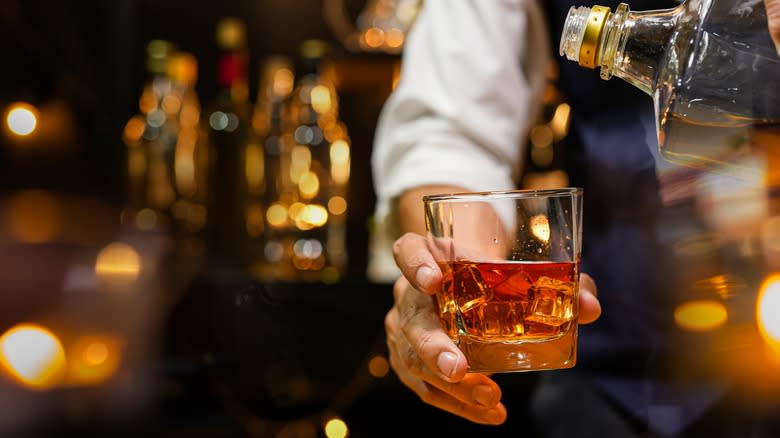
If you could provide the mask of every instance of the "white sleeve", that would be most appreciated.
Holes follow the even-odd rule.
[[[452,185],[475,191],[511,189],[522,163],[524,139],[530,124],[536,116],[538,97],[542,88],[550,49],[543,15],[534,0],[426,0],[405,44],[399,84],[387,101],[379,119],[372,156],[372,170],[377,199],[370,245],[368,276],[375,281],[392,281],[398,274],[389,246],[398,235],[397,228],[393,221],[393,200],[406,190],[421,185]]]

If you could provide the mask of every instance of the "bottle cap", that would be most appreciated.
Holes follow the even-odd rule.
[[[579,64],[585,68],[595,69],[599,58],[598,56],[601,44],[602,33],[605,27],[608,17],[611,12],[610,8],[602,6],[596,5],[591,8],[586,22],[582,41],[579,52]]]

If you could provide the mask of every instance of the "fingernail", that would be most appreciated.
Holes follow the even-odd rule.
[[[490,407],[495,406],[497,402],[494,391],[490,386],[484,385],[479,385],[474,388],[472,394],[474,401],[479,404],[485,407]]]
[[[430,285],[434,275],[434,271],[432,268],[422,265],[424,266],[419,267],[416,273],[416,279],[418,283],[421,287],[426,288]]]
[[[441,373],[445,376],[449,378],[453,373],[455,369],[457,361],[457,357],[454,353],[450,352],[443,352],[438,356],[437,361],[437,365]]]

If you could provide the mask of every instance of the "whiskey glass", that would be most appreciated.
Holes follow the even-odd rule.
[[[582,201],[583,191],[580,187],[542,190],[519,190],[428,195],[423,198],[427,233],[427,244],[444,275],[442,285],[435,298],[443,328],[467,358],[469,371],[495,373],[571,368],[576,364],[579,277],[580,271]]]

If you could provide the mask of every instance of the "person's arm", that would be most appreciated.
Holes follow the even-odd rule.
[[[401,273],[394,285],[394,306],[387,314],[385,324],[390,362],[399,379],[426,403],[478,423],[499,424],[505,420],[507,413],[501,402],[501,389],[485,374],[467,373],[466,358],[443,331],[431,295],[439,288],[442,274],[426,246],[422,196],[426,194],[510,189],[521,162],[523,137],[534,116],[533,105],[543,82],[549,48],[541,14],[532,0],[458,1],[426,0],[421,14],[406,43],[400,84],[386,104],[378,127],[372,162],[377,199],[375,236],[385,236],[379,241],[392,242],[393,265]],[[592,321],[600,312],[592,280],[584,274],[581,280],[581,323]],[[384,254],[383,249],[374,247],[374,255]]]
[[[767,15],[770,34],[774,42],[780,56],[780,0],[765,0],[765,4]]]

